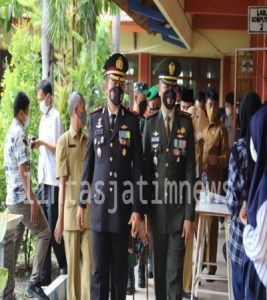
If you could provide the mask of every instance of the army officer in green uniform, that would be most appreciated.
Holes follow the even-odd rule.
[[[167,58],[160,62],[156,71],[159,79],[158,91],[162,103],[160,111],[149,117],[146,121],[143,140],[144,146],[144,174],[145,180],[149,183],[146,187],[145,196],[149,203],[148,213],[152,231],[154,254],[154,262],[155,290],[156,300],[173,300],[182,299],[183,277],[183,266],[185,250],[185,246],[192,237],[192,222],[194,221],[195,205],[193,197],[193,188],[195,177],[195,162],[194,131],[190,115],[175,109],[177,78],[181,70],[179,62],[174,58]]]

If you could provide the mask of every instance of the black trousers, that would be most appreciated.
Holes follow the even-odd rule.
[[[111,300],[125,300],[126,298],[127,279],[128,263],[128,234],[112,233],[102,233],[91,231],[93,262],[93,267],[91,279],[91,290],[90,297],[94,300],[109,300],[109,284],[111,281]]]
[[[154,268],[155,288],[155,292],[156,300],[182,300],[183,282],[183,270],[185,250],[184,239],[181,232],[172,233],[168,234],[163,234],[156,232],[152,232],[153,245],[154,253]]]
[[[58,187],[42,184],[38,188],[38,198],[41,202],[41,206],[50,228],[51,232],[51,238],[47,252],[42,274],[42,281],[48,284],[51,280],[51,249],[53,248],[55,256],[56,256],[59,268],[67,268],[66,256],[65,255],[64,240],[60,245],[55,241],[54,234],[55,229],[58,216],[58,197],[59,189]]]

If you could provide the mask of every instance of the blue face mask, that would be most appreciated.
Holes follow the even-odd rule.
[[[81,112],[79,117],[83,125],[85,126],[87,122],[87,113],[85,112]]]

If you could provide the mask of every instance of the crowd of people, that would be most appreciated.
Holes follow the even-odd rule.
[[[104,66],[104,90],[106,94],[106,105],[95,109],[87,116],[85,98],[78,92],[74,92],[69,96],[68,107],[70,126],[65,133],[59,113],[55,106],[51,82],[43,79],[37,87],[37,97],[42,115],[37,139],[27,136],[26,131],[30,121],[30,99],[22,91],[16,95],[13,108],[14,118],[6,136],[4,148],[4,158],[7,186],[6,203],[11,213],[24,215],[15,235],[15,255],[17,259],[25,227],[37,236],[37,241],[31,276],[25,291],[26,296],[49,300],[42,287],[51,284],[51,254],[52,248],[56,256],[60,274],[67,274],[67,296],[69,300],[122,300],[135,292],[134,268],[138,263],[138,286],[144,289],[147,285],[147,278],[154,278],[156,300],[174,300],[191,297],[193,241],[198,225],[195,204],[198,199],[193,192],[197,182],[206,180],[204,187],[215,193],[224,195],[231,214],[230,239],[227,248],[231,257],[233,294],[236,300],[249,299],[266,299],[267,273],[267,171],[267,107],[255,92],[247,92],[242,99],[239,113],[240,135],[235,142],[234,94],[230,91],[225,98],[224,109],[219,108],[219,96],[215,90],[199,91],[194,98],[193,90],[176,84],[181,70],[179,61],[172,57],[161,60],[154,73],[158,76],[158,84],[149,88],[146,82],[135,82],[134,87],[134,102],[132,110],[122,105],[128,62],[124,55],[117,53],[109,57]],[[220,220],[216,217],[208,217],[209,238],[205,245],[204,266],[210,276],[216,273],[218,230]],[[31,183],[29,148],[39,152],[38,173],[38,193],[34,193]],[[88,135],[82,130],[88,124]]]

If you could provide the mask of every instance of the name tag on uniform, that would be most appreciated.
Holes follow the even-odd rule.
[[[151,138],[151,143],[159,143],[160,139],[160,137],[158,136],[154,137]]]
[[[96,129],[95,131],[95,135],[102,135],[103,133],[103,128],[99,128],[101,129]]]

